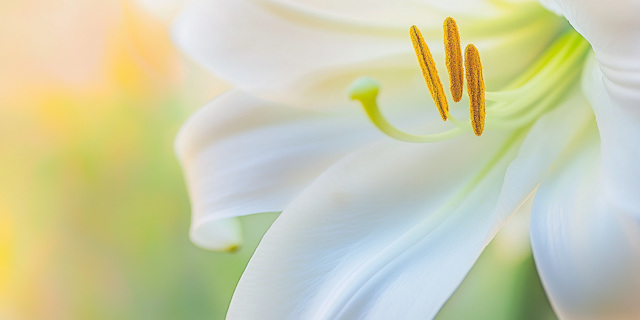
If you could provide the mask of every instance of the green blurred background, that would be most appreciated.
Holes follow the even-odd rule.
[[[182,57],[172,46],[168,37],[170,24],[182,1],[176,0],[23,0],[0,2],[0,40],[3,44],[0,65],[0,320],[63,319],[223,319],[235,285],[261,236],[276,216],[271,214],[243,218],[247,245],[233,254],[207,252],[193,246],[188,239],[190,209],[179,165],[173,154],[173,139],[180,125],[196,109],[230,87]],[[527,242],[526,214],[501,244],[494,241],[460,289],[443,309],[438,319],[555,319],[537,277]],[[515,249],[508,246],[519,242]]]

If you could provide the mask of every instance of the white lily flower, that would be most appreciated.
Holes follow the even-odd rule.
[[[194,213],[191,236],[196,245],[215,250],[232,250],[242,243],[237,216],[261,212],[284,211],[261,241],[236,290],[228,315],[228,319],[402,319],[433,318],[459,284],[502,224],[538,189],[533,204],[531,233],[533,250],[542,279],[557,313],[564,319],[637,319],[640,315],[640,227],[640,143],[640,39],[639,4],[633,0],[608,2],[568,0],[545,1],[544,6],[565,16],[584,39],[566,25],[563,19],[528,1],[372,1],[215,0],[195,2],[184,10],[175,27],[175,40],[186,53],[237,87],[198,112],[184,126],[175,144],[187,178]],[[454,124],[442,122],[430,99],[407,31],[412,24],[420,27],[441,74],[445,74],[441,23],[448,15],[457,19],[463,43],[473,43],[481,53],[487,92],[485,132],[475,126],[485,114],[472,99],[474,134],[469,123],[461,122],[469,108],[453,104],[441,114]],[[350,95],[361,101],[373,123],[391,138],[418,143],[399,142],[382,135],[344,95],[345,88],[362,76],[351,88]],[[416,122],[427,123],[430,135],[409,134]],[[576,87],[583,64],[582,90]],[[597,55],[586,59],[590,44]]]

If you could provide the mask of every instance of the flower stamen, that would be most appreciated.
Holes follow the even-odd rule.
[[[556,106],[566,95],[578,80],[581,72],[581,67],[590,49],[589,43],[571,28],[556,40],[534,65],[520,77],[507,85],[503,91],[491,92],[486,92],[486,99],[492,102],[487,107],[487,112],[491,113],[487,118],[487,122],[493,128],[502,129],[515,128],[529,124],[541,115]]]
[[[485,118],[485,88],[482,71],[482,66],[479,53],[477,49],[473,44],[469,44],[465,50],[465,63],[467,83],[467,89],[470,100],[470,116],[473,130],[476,135],[480,136],[484,130]]]
[[[460,37],[456,21],[453,18],[449,17],[444,21],[444,42],[446,58],[446,66],[448,71],[450,84],[450,89],[454,102],[458,102],[462,99],[463,93],[464,74],[460,41]]]
[[[435,64],[434,60],[428,47],[417,27],[415,25],[410,28],[411,39],[422,70],[422,72],[428,88],[443,120],[446,121],[447,119],[449,109],[448,104]]]
[[[427,143],[446,140],[471,131],[478,136],[483,134],[486,122],[492,129],[503,130],[511,130],[527,126],[546,112],[560,104],[579,78],[584,61],[590,49],[590,44],[572,28],[559,36],[537,60],[519,76],[503,87],[502,91],[486,92],[483,76],[483,68],[478,50],[473,44],[467,45],[464,56],[464,70],[459,46],[460,41],[455,20],[448,18],[444,21],[445,50],[452,94],[455,101],[462,94],[465,74],[470,104],[469,121],[460,121],[450,114],[446,97],[431,54],[417,26],[412,26],[410,31],[415,50],[427,85],[443,120],[448,120],[456,127],[442,133],[429,135],[417,135],[406,133],[394,127],[385,119],[376,102],[379,86],[375,80],[365,77],[357,79],[349,90],[350,97],[361,102],[369,118],[377,128],[390,137],[402,141],[418,143]]]

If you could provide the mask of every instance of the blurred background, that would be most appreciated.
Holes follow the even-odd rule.
[[[172,150],[173,139],[182,122],[198,107],[229,87],[181,57],[171,45],[167,29],[179,3],[174,1],[21,0],[0,2],[0,143],[0,319],[222,319],[233,289],[260,235],[273,217],[248,218],[247,229],[255,220],[261,231],[250,231],[247,248],[233,255],[212,253],[197,249],[188,241],[189,205],[180,169]]]
[[[0,320],[63,319],[223,319],[235,285],[261,236],[275,218],[273,214],[243,218],[247,245],[235,254],[206,252],[193,246],[188,239],[190,209],[179,165],[173,154],[173,139],[182,122],[196,109],[230,87],[202,70],[176,51],[169,39],[170,24],[182,2],[178,0],[22,0],[0,2],[0,163]],[[501,245],[494,241],[460,289],[443,309],[439,319],[555,319],[537,277],[528,246],[526,212]]]

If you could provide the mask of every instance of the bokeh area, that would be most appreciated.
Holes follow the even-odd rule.
[[[0,55],[0,320],[59,319],[222,319],[234,287],[258,238],[262,231],[250,232],[247,248],[233,255],[206,252],[195,247],[188,241],[189,205],[179,166],[172,151],[173,139],[182,122],[197,108],[229,87],[208,75],[179,55],[170,43],[168,29],[178,3],[174,1],[22,0],[0,2],[0,40],[3,44]],[[256,217],[246,223],[250,229],[254,220],[262,230],[273,217]]]
[[[229,88],[181,55],[171,44],[169,34],[170,23],[181,3],[175,0],[22,0],[0,2],[0,159],[0,320],[115,319],[223,319],[234,288],[255,246],[276,215],[260,215],[243,219],[247,244],[235,254],[212,253],[197,248],[188,241],[190,208],[179,165],[173,153],[173,139],[181,124],[196,109]],[[525,235],[524,249],[513,250],[492,244],[479,265],[444,309],[440,319],[554,319],[535,272]],[[514,237],[521,240],[526,232],[525,228]],[[511,238],[503,243],[520,243]]]

